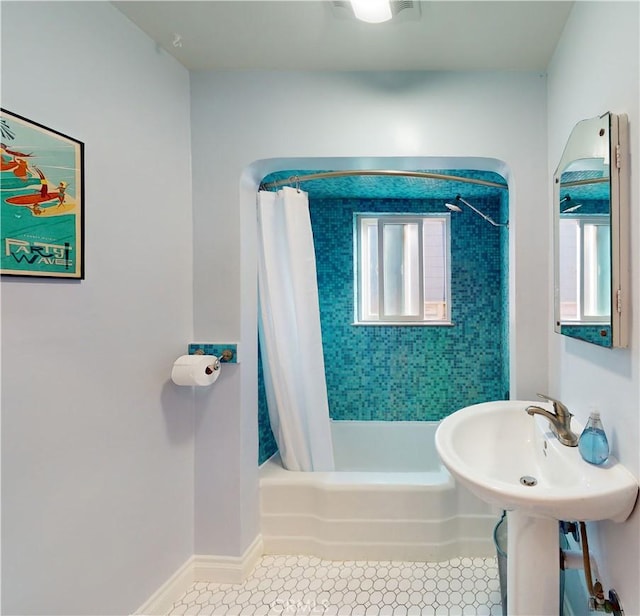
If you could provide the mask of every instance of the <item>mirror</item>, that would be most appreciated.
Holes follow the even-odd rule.
[[[627,347],[628,305],[628,232],[629,226],[628,213],[627,116],[607,113],[601,116],[581,121],[572,130],[554,177],[554,260],[555,332],[605,347]]]

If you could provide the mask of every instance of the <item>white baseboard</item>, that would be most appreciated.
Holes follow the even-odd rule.
[[[242,584],[249,575],[264,552],[262,538],[259,534],[241,557],[202,555],[193,555],[140,607],[133,613],[137,616],[164,616],[170,611],[173,605],[188,589],[195,582],[223,583]]]
[[[194,583],[193,572],[193,561],[194,557],[192,556],[141,606],[134,613],[135,615],[154,616],[163,616],[169,613],[175,601],[186,592],[189,587]]]
[[[259,534],[241,557],[194,555],[193,562],[194,581],[237,584],[243,583],[249,575],[264,552],[262,537]]]

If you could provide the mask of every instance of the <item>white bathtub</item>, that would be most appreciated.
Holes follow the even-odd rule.
[[[459,556],[492,556],[496,554],[492,539],[493,528],[498,518],[498,512],[480,501],[456,483],[440,462],[435,449],[434,437],[438,422],[331,421],[336,471],[307,473],[287,471],[282,467],[278,453],[260,467],[261,530],[266,554],[311,554],[331,560],[377,560],[440,561]]]

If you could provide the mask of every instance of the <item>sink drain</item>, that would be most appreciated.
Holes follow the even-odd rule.
[[[522,476],[520,479],[520,483],[525,486],[532,487],[530,486],[534,486],[537,484],[537,480],[535,477],[529,476]]]

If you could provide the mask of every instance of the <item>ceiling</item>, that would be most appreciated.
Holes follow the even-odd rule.
[[[288,70],[516,70],[545,71],[552,56],[573,3],[559,0],[549,1],[502,0],[498,1],[470,0],[415,1],[413,8],[401,12],[393,21],[381,24],[365,24],[349,17],[349,10],[326,0],[208,0],[202,1],[128,0],[111,2],[158,44],[190,70],[243,69]]]

